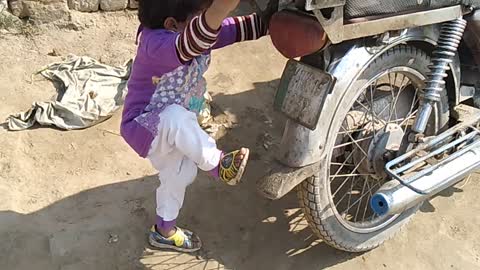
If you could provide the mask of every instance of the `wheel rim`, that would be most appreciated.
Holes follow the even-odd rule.
[[[356,98],[354,99],[337,132],[337,137],[329,157],[328,175],[330,202],[333,206],[336,217],[347,229],[359,233],[370,233],[381,229],[393,222],[399,215],[378,217],[371,209],[369,202],[372,195],[389,179],[383,170],[385,162],[407,150],[409,146],[406,137],[414,119],[419,100],[418,95],[423,85],[424,75],[409,67],[395,67],[380,73],[361,87]],[[389,151],[379,148],[384,146],[389,149],[399,149],[395,151]],[[438,119],[436,110],[432,119]],[[427,132],[436,132],[436,124],[434,129]]]

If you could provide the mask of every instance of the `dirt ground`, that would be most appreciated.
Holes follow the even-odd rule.
[[[136,156],[119,135],[120,111],[108,121],[86,130],[65,132],[49,128],[37,128],[20,132],[8,132],[0,127],[0,269],[72,270],[81,269],[277,269],[461,269],[480,269],[480,205],[477,200],[480,188],[476,175],[463,187],[452,188],[423,207],[410,224],[392,240],[376,250],[362,254],[349,254],[334,250],[313,236],[307,226],[293,193],[279,201],[272,202],[262,198],[255,192],[255,182],[267,170],[266,161],[273,156],[274,146],[265,148],[265,136],[275,143],[280,137],[284,120],[272,108],[273,95],[286,60],[276,53],[267,37],[259,41],[241,44],[215,52],[207,80],[215,103],[235,125],[218,141],[221,146],[228,149],[243,145],[250,147],[253,153],[244,184],[233,188],[212,181],[202,173],[189,189],[179,223],[196,231],[204,240],[204,249],[197,254],[189,255],[151,250],[146,241],[147,231],[154,218],[154,194],[158,181],[150,164]],[[5,119],[10,114],[27,109],[32,102],[46,100],[55,94],[50,82],[30,75],[45,65],[60,60],[62,56],[49,56],[53,50],[64,56],[70,53],[90,56],[112,65],[119,65],[134,56],[134,39],[137,23],[134,13],[76,14],[78,23],[69,29],[44,28],[26,36],[0,35],[0,119]]]

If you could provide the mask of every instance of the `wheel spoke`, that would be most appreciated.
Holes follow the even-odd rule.
[[[385,114],[385,110],[386,112],[389,108],[389,106],[385,106],[385,108],[383,108],[381,112],[378,113],[378,115],[383,115],[384,112]]]
[[[350,187],[350,192],[347,193],[349,194],[348,199],[347,208],[350,207],[351,200],[352,196],[352,191],[354,186],[354,182],[353,179],[356,179],[354,178],[353,177]],[[348,215],[348,212],[347,213]]]
[[[375,121],[376,118],[379,123],[383,123],[386,121],[384,120],[379,118],[378,115],[376,115],[373,111],[372,114],[372,120],[370,121]],[[367,111],[370,111],[370,109],[368,108],[363,104],[357,101],[354,101],[358,104],[364,109]]]
[[[406,124],[407,121],[410,120],[415,117],[418,110],[416,110],[413,112],[405,118],[404,119],[400,119],[397,121],[401,120],[400,124],[398,125],[403,126],[405,124]]]
[[[353,133],[365,131],[370,130],[367,128],[363,128],[359,129],[356,129],[347,131],[343,131],[336,133],[339,135],[343,135],[349,133]]]
[[[373,96],[372,86],[371,84],[369,88],[370,92],[370,97],[371,101],[370,106],[370,111],[372,119],[374,118]],[[373,131],[373,135],[376,136],[375,123],[374,121]],[[376,80],[375,83],[375,90],[376,90],[378,82],[378,80]]]
[[[372,197],[373,196],[372,191],[370,187],[369,182],[370,177],[367,177],[365,180],[366,184],[367,182],[367,187],[369,190],[369,197],[367,199],[367,204],[364,210],[364,212],[362,218],[362,222],[365,220],[365,216],[369,205],[368,202]]]
[[[391,73],[388,73],[388,77],[389,81],[390,92],[392,99],[390,103],[391,107],[390,105],[389,119],[391,118],[390,116],[392,115],[395,107],[394,106],[395,97],[394,92],[395,92],[394,85],[394,81],[392,84],[391,77]],[[387,123],[389,122],[388,120]],[[388,107],[387,105],[386,107]]]
[[[356,165],[353,164],[348,164],[344,162],[345,163],[341,163],[331,162],[330,165],[337,166],[353,167]]]
[[[352,137],[350,133],[347,133],[347,134],[355,145],[358,147],[365,156],[366,158],[368,155],[362,147],[358,144],[357,140],[356,140]],[[345,130],[343,127],[343,126],[341,127]]]
[[[392,87],[391,74],[389,71],[388,75],[388,79],[390,88]]]
[[[420,79],[417,72],[411,72],[405,68],[393,68],[379,74],[364,85],[353,104],[350,110],[345,117],[337,133],[336,141],[332,151],[328,181],[330,185],[330,198],[332,205],[336,207],[335,214],[346,227],[353,230],[374,230],[389,223],[395,216],[379,216],[370,208],[370,201],[374,194],[388,179],[369,171],[371,166],[377,166],[382,164],[367,164],[367,161],[378,162],[369,156],[372,142],[382,130],[389,124],[399,125],[406,132],[418,113],[418,105],[421,101],[419,98],[421,77]],[[402,137],[402,146],[405,142]]]
[[[353,174],[344,174],[340,175],[330,176],[330,178],[348,177],[355,176],[370,176],[370,174],[357,174],[351,173]]]
[[[343,168],[344,166],[344,164],[346,164],[348,160],[352,157],[356,150],[355,148],[348,156],[337,171],[336,170],[335,175],[338,175]],[[356,168],[355,166],[355,168],[352,172],[356,170],[358,168],[358,164]]]
[[[348,212],[348,210],[349,210],[354,206],[362,199],[369,194],[367,193],[364,194],[358,199],[349,207],[343,212]],[[371,187],[370,191],[374,189],[378,184],[379,183],[375,184],[375,185]]]
[[[402,91],[412,82],[410,78],[404,75],[404,80],[403,78],[400,88],[399,92],[400,91]],[[407,78],[407,81],[404,83],[405,78]]]
[[[393,83],[391,86],[391,88],[392,88],[392,85],[396,85],[398,73],[395,73],[395,75]],[[392,89],[390,89],[392,90],[394,89]]]
[[[371,117],[371,122],[372,120],[375,124],[375,117],[379,118],[378,117],[375,113],[374,109],[373,104],[374,91],[377,89],[378,81],[377,79],[376,81],[368,86],[368,87],[370,94],[370,99],[368,98],[366,92],[362,93],[363,97],[363,98],[367,103],[370,108],[369,110],[363,103],[356,101],[357,103],[361,105],[364,109],[365,110],[370,113]],[[376,134],[376,130],[374,128],[373,130],[373,136],[377,135]],[[366,122],[364,121],[363,120],[362,125],[366,124]],[[366,120],[368,119],[366,118],[363,119]],[[367,115],[366,113],[365,116]]]
[[[354,142],[348,142],[346,143],[345,143],[334,146],[334,150],[335,149],[347,146],[354,144],[356,143]],[[370,136],[368,137],[367,137],[356,140],[357,143],[360,142],[372,139],[373,137],[374,139],[374,136]]]
[[[362,204],[362,200],[361,199],[358,205],[357,209],[355,213],[354,220],[355,222],[357,219],[357,217]],[[359,194],[364,194],[365,189],[367,181],[365,179],[364,182],[362,189],[362,192]],[[362,196],[363,198],[363,195]]]
[[[343,196],[335,203],[335,207],[339,207],[338,206],[343,200],[344,199],[348,196],[346,195],[351,195],[351,193],[349,192],[345,192]],[[353,188],[353,178],[352,181],[351,188]],[[350,202],[350,199],[349,200]]]
[[[361,124],[359,125],[364,126],[367,122],[368,124],[369,119],[368,114],[368,112],[369,111],[365,112],[360,122]],[[373,115],[371,114],[372,115],[370,119],[372,119],[373,122]],[[367,107],[363,108],[366,109],[366,108]]]
[[[352,176],[348,176],[337,189],[332,195],[332,197],[333,199],[336,195],[341,189],[344,185],[351,177]],[[362,159],[352,171],[352,173],[355,172],[362,163],[366,158],[367,157],[363,157]]]
[[[389,117],[387,122],[390,123],[392,119],[393,114],[395,114],[395,118],[397,119],[398,118],[396,106],[397,106],[398,98],[399,100],[400,95],[406,87],[408,84],[408,83],[410,80],[408,77],[404,76],[400,85],[400,87],[395,98],[394,99],[392,103],[393,105],[392,109],[389,114]],[[404,82],[405,78],[409,79],[408,80],[404,85]],[[393,95],[393,92],[392,93]]]
[[[411,106],[408,113],[406,114],[409,115],[410,115],[415,107],[415,106],[418,102],[418,97],[417,99],[418,92],[418,88],[416,88],[415,91],[412,102]]]
[[[361,128],[357,129],[347,130],[344,128],[342,129],[346,131],[341,131],[336,134],[340,135],[344,135],[348,133],[351,133],[349,134],[365,131],[370,131],[373,129],[369,128]],[[373,134],[372,137],[374,137]],[[337,145],[336,145],[337,147],[339,146]],[[362,124],[363,125],[366,123]]]

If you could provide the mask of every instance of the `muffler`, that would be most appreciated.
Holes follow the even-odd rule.
[[[384,184],[373,196],[371,200],[371,206],[374,212],[379,215],[390,215],[399,214],[408,209],[428,199],[443,190],[455,184],[463,179],[467,175],[480,168],[480,140],[474,144],[475,146],[458,157],[439,167],[429,174],[422,177],[409,184],[417,190],[428,190],[425,194],[414,190],[402,184],[397,180],[392,180]]]
[[[480,168],[480,130],[476,128],[480,117],[480,110],[466,105],[457,105],[454,110],[457,119],[460,123],[437,136],[431,138],[416,148],[389,162],[385,165],[385,170],[393,179],[382,186],[371,198],[370,205],[373,211],[378,215],[390,215],[399,214],[406,210],[419,204],[460,181],[466,176]],[[441,160],[437,160],[438,156],[448,156]]]

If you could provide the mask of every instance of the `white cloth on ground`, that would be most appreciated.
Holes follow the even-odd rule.
[[[63,62],[51,64],[42,70],[40,74],[53,82],[57,89],[57,94],[54,100],[46,102],[35,102],[28,111],[11,115],[7,120],[9,130],[23,130],[31,127],[36,123],[47,126],[52,125],[65,130],[83,129],[92,126],[108,119],[123,105],[125,96],[127,92],[127,81],[130,75],[131,59],[122,67],[113,67],[102,64],[89,57],[81,57],[70,55]]]
[[[215,168],[219,163],[222,152],[217,149],[215,140],[208,135],[199,125],[196,115],[183,107],[178,105],[170,105],[160,113],[160,118],[157,137],[153,141],[148,157],[154,167],[158,172],[160,184],[156,192],[156,198],[157,204],[156,213],[166,221],[171,221],[176,219],[183,204],[185,192],[186,188],[193,182],[197,174],[197,167],[204,171],[209,171]]]

